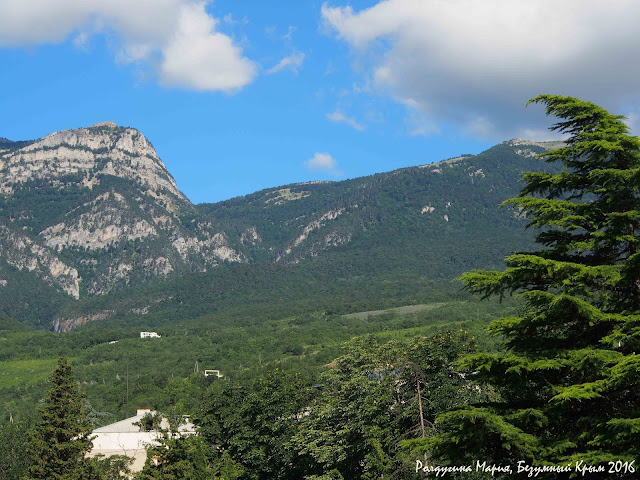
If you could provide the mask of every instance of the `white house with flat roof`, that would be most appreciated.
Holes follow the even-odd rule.
[[[161,338],[161,336],[156,332],[140,332],[140,338]]]
[[[93,446],[87,457],[93,457],[99,455],[107,457],[115,455],[123,455],[134,459],[131,468],[132,473],[142,470],[146,459],[146,453],[148,446],[159,444],[158,439],[162,437],[162,431],[156,430],[144,431],[139,424],[145,415],[149,414],[153,415],[157,413],[148,408],[139,408],[135,416],[95,429],[91,434]],[[196,434],[195,426],[188,421],[177,429],[183,435]],[[161,429],[169,430],[169,424],[167,418],[162,418]]]

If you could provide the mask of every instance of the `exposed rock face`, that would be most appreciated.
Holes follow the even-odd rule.
[[[174,274],[202,271],[223,261],[234,262],[247,261],[234,247],[234,243],[241,244],[240,238],[230,241],[226,233],[214,224],[194,220],[195,208],[181,192],[148,140],[138,130],[118,126],[112,122],[104,122],[90,127],[56,132],[33,142],[4,142],[0,147],[0,222],[5,222],[0,234],[0,255],[10,265],[30,272],[76,299],[84,295],[100,295],[116,289],[165,278]]]
[[[241,242],[244,244],[248,244],[255,245],[263,240],[260,237],[255,226],[251,226],[244,231],[241,235]]]
[[[312,221],[303,227],[302,231],[285,250],[283,255],[278,256],[277,261],[280,261],[285,255],[290,255],[295,248],[298,247],[306,241],[311,233],[322,228],[329,222],[334,220],[344,213],[345,209],[340,207],[339,209],[331,210],[322,214],[317,219]],[[351,236],[342,236],[331,233],[324,237],[323,246],[335,246],[346,243],[350,240]],[[311,256],[316,249],[312,247],[310,252]],[[300,261],[299,259],[295,259],[294,262]]]
[[[113,315],[114,311],[110,310],[106,310],[98,313],[83,315],[75,317],[54,319],[52,330],[58,333],[67,332],[77,327],[89,322],[107,319]]]
[[[350,260],[349,244],[355,249],[354,266],[369,260],[368,253],[376,252],[378,260],[387,261],[389,243],[401,238],[402,249],[413,248],[407,255],[424,255],[442,234],[461,232],[466,239],[468,226],[486,218],[508,229],[527,214],[519,211],[505,217],[495,216],[491,207],[516,191],[517,175],[536,161],[532,158],[555,144],[514,140],[500,145],[486,155],[464,155],[435,163],[342,182],[310,182],[269,189],[215,204],[195,206],[183,195],[148,140],[137,130],[105,122],[90,127],[57,132],[39,140],[22,142],[0,141],[0,310],[24,284],[40,290],[37,299],[46,298],[41,304],[48,305],[49,294],[58,296],[60,307],[36,319],[39,326],[55,317],[54,330],[63,332],[88,322],[102,320],[117,314],[104,302],[84,298],[211,269],[224,262],[263,262],[296,263],[312,258],[321,263],[324,256]],[[153,298],[143,304],[127,306],[128,312],[142,315],[152,311]],[[13,303],[28,306],[30,292]],[[71,299],[82,300],[71,307]],[[509,159],[499,163],[502,155]]]
[[[533,146],[541,147],[547,150],[555,149],[563,147],[567,145],[562,141],[547,141],[539,142],[527,140],[517,138],[504,142],[504,144],[514,147],[522,147],[515,150],[515,152],[519,155],[527,157],[535,156],[536,154],[532,152],[530,148],[526,148]]]
[[[80,279],[76,269],[62,262],[51,250],[34,240],[11,229],[7,225],[0,224],[0,257],[10,265],[18,269],[32,272],[47,283],[60,288],[75,299],[79,299],[79,287]]]
[[[209,264],[213,259],[217,259],[225,261],[238,262],[246,261],[246,259],[241,255],[229,247],[225,233],[218,233],[212,234],[205,230],[201,233],[204,238],[190,237],[178,237],[171,243],[185,261],[191,256],[196,255],[203,256]]]
[[[79,207],[87,210],[72,222],[62,222],[45,229],[39,235],[45,239],[47,245],[59,251],[66,247],[74,246],[92,250],[100,250],[124,240],[130,241],[150,236],[157,236],[157,230],[143,218],[124,218],[129,206],[121,194],[114,192],[108,192],[99,196],[93,201]]]
[[[275,205],[281,205],[285,203],[285,202],[297,200],[310,196],[310,193],[306,191],[298,192],[292,192],[290,188],[280,189],[274,192],[273,191],[273,196],[265,200],[265,203],[272,203]]]
[[[132,128],[118,127],[114,122],[104,122],[91,127],[55,132],[19,150],[0,153],[0,191],[4,193],[12,193],[15,185],[38,179],[45,179],[52,181],[68,175],[81,175],[86,177],[86,186],[93,186],[92,178],[100,174],[108,174],[132,181],[147,188],[152,195],[163,199],[171,204],[180,201],[187,201],[148,140],[138,131]]]

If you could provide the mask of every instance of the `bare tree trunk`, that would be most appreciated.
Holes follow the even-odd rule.
[[[419,386],[420,380],[416,371],[417,394],[418,398],[419,411],[420,419],[421,435],[423,439],[425,436],[425,430],[423,413],[421,397],[420,384]]]

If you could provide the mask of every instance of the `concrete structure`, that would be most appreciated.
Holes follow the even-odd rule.
[[[140,338],[161,338],[161,336],[155,332],[140,332]]]
[[[204,370],[204,375],[205,377],[210,376],[215,376],[218,378],[220,378],[224,376],[225,375],[221,374],[219,370]]]
[[[92,433],[93,449],[86,455],[90,457],[101,455],[108,457],[115,455],[124,455],[134,460],[131,466],[132,473],[140,471],[143,467],[146,460],[146,451],[149,445],[158,445],[157,439],[163,435],[159,430],[144,431],[135,423],[140,423],[143,417],[148,414],[157,414],[149,408],[139,408],[134,416],[106,426],[95,429]],[[196,434],[194,425],[188,421],[177,429],[183,435]],[[163,417],[160,428],[168,430],[169,426],[167,419]]]

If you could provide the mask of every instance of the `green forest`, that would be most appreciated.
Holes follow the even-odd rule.
[[[428,267],[432,261],[413,264],[399,241],[401,268],[378,272],[357,269],[387,250],[371,248],[372,256],[347,263],[346,246],[329,260],[308,259],[295,265],[223,265],[213,271],[171,280],[168,284],[136,287],[112,296],[83,299],[84,310],[120,312],[62,335],[33,328],[35,324],[0,314],[0,406],[0,477],[8,479],[117,479],[131,476],[126,458],[87,458],[92,429],[128,417],[137,406],[149,406],[172,421],[157,445],[149,448],[145,465],[134,479],[339,480],[453,478],[636,478],[640,451],[640,177],[640,139],[631,135],[623,117],[573,97],[541,95],[529,101],[545,105],[547,114],[558,119],[551,129],[567,136],[565,144],[538,156],[550,167],[523,173],[522,189],[501,205],[524,214],[509,221],[535,234],[535,244],[501,258],[476,260],[490,270],[477,268],[473,261],[447,264],[434,279],[410,269]],[[125,314],[145,300],[166,296],[166,301],[143,316]],[[230,201],[226,208],[199,207],[221,219],[243,215]],[[181,436],[176,430],[185,414],[197,425],[197,435]],[[160,338],[140,339],[141,330],[156,330]],[[223,378],[204,377],[204,369],[220,369]],[[391,207],[378,223],[393,223]],[[455,283],[443,280],[452,274],[460,275]],[[61,311],[79,308],[60,304]],[[189,306],[188,298],[204,299]]]

